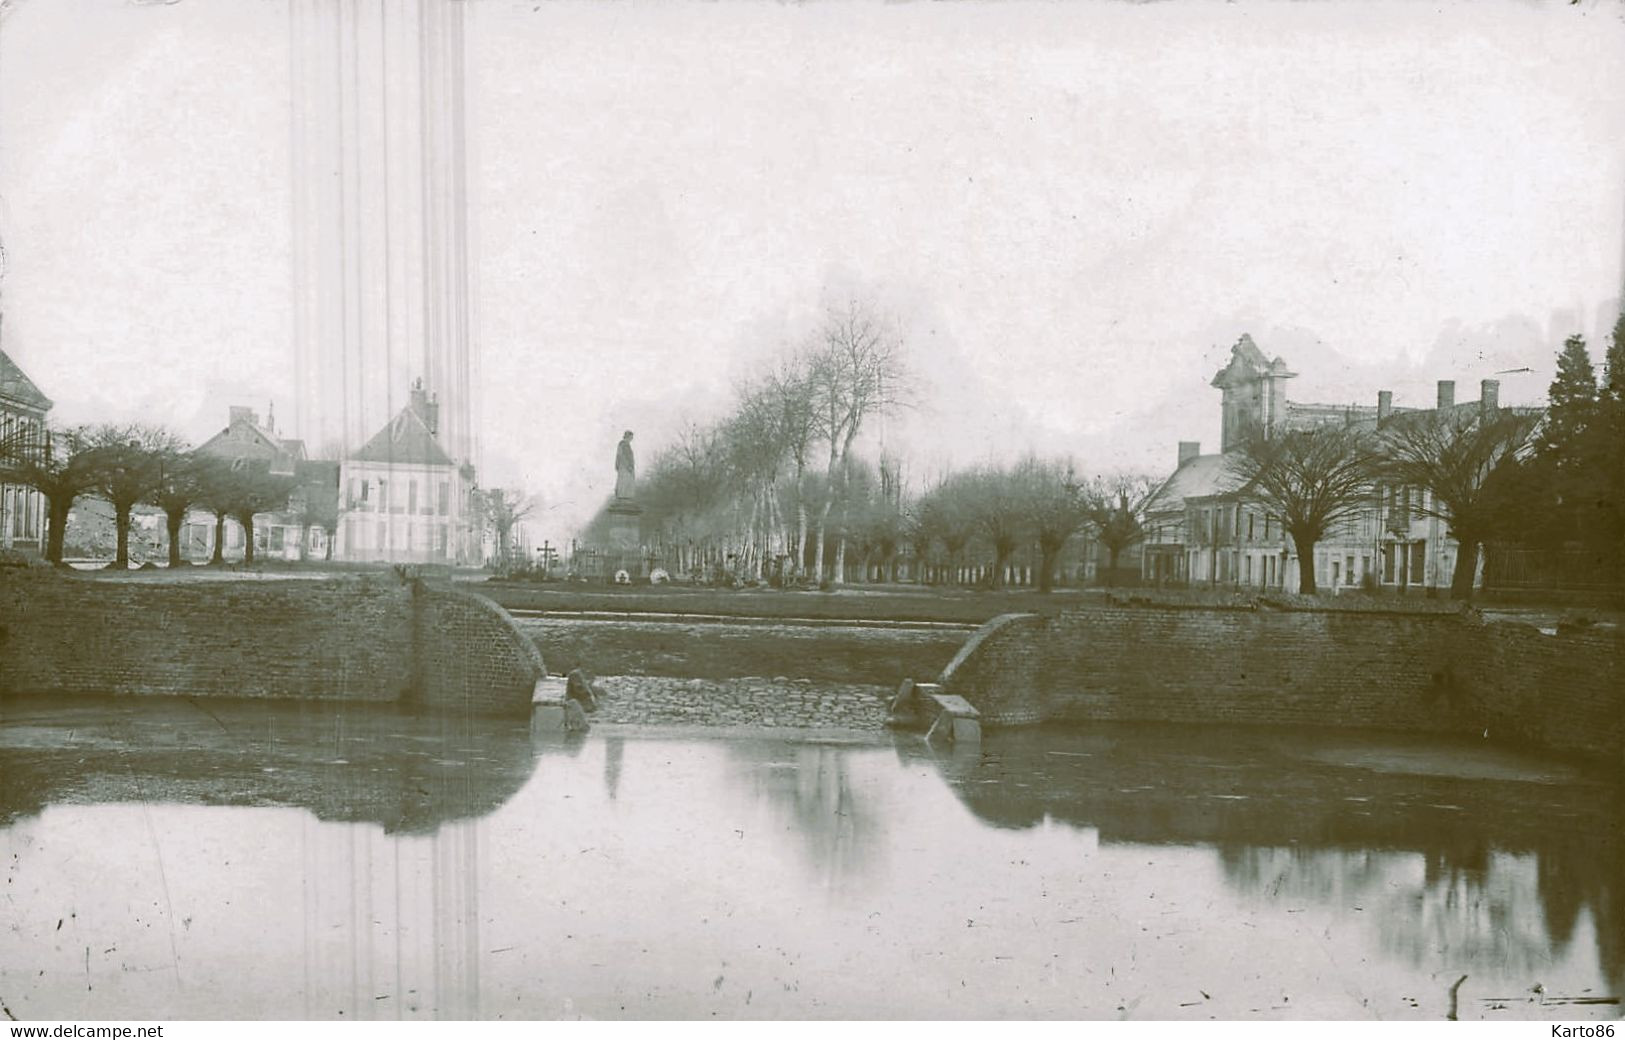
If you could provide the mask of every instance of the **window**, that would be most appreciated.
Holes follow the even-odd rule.
[[[1255,540],[1255,514],[1249,513],[1247,517],[1247,540],[1251,541]]]
[[[448,515],[449,509],[449,483],[443,480],[439,482],[438,491],[438,511],[439,515],[444,516]]]
[[[415,478],[410,481],[409,486],[408,504],[407,509],[408,513],[417,513],[418,489],[418,482]]]
[[[1397,564],[1396,543],[1388,542],[1382,546],[1382,583],[1387,584],[1397,584]]]
[[[1425,575],[1426,541],[1420,540],[1410,544],[1410,568],[1409,583],[1415,585],[1423,584]]]
[[[1356,583],[1356,575],[1353,555],[1349,555],[1344,557],[1344,584],[1352,586]]]

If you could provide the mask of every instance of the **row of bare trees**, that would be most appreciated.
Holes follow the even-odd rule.
[[[15,431],[0,444],[0,481],[36,489],[46,501],[48,520],[45,559],[61,564],[69,515],[79,498],[102,498],[113,510],[117,542],[115,564],[128,567],[130,529],[135,508],[146,503],[165,513],[171,567],[181,564],[181,531],[187,515],[196,509],[215,516],[214,563],[222,563],[225,519],[236,519],[245,533],[245,562],[254,562],[254,516],[289,507],[291,497],[306,530],[315,525],[327,530],[329,547],[338,522],[337,481],[300,483],[291,476],[272,472],[269,460],[229,460],[190,450],[178,436],[162,428],[143,424],[101,424],[67,429]]]
[[[883,466],[880,474],[856,457],[854,447],[872,423],[906,403],[908,383],[899,333],[871,307],[855,301],[829,312],[803,345],[769,373],[743,387],[731,415],[711,426],[689,425],[645,472],[638,489],[647,533],[665,559],[684,572],[729,562],[735,571],[765,577],[771,567],[785,560],[792,580],[809,574],[839,584],[847,571],[847,554],[871,509],[895,491],[875,496],[876,487],[896,476]]]

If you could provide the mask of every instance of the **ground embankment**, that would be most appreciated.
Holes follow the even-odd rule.
[[[614,621],[559,618],[520,618],[517,625],[535,640],[552,671],[563,673],[579,666],[600,675],[643,675],[717,680],[750,677],[783,677],[833,683],[895,685],[902,677],[934,674],[944,667],[971,633],[973,628],[921,629],[766,623]]]
[[[985,625],[941,674],[942,685],[976,705],[989,725],[1058,721],[1142,721],[1329,726],[1482,735],[1513,744],[1567,751],[1625,763],[1625,682],[1621,681],[1622,638],[1619,632],[1546,635],[1525,624],[1489,623],[1461,612],[1353,610],[1283,604],[1228,608],[1122,603],[1046,616],[1006,615]]]
[[[105,581],[52,571],[0,571],[0,695],[48,694],[221,696],[391,702],[485,713],[524,714],[543,664],[539,653],[500,608],[469,593],[384,575],[314,580]]]
[[[900,585],[849,587],[827,592],[762,588],[733,590],[674,586],[590,586],[560,583],[537,584],[494,581],[471,582],[466,585],[513,611],[695,614],[753,618],[871,621],[942,622],[978,625],[990,618],[1006,612],[1053,613],[1069,606],[1100,599],[1100,590],[1064,589],[1047,595],[1028,589],[996,590]]]

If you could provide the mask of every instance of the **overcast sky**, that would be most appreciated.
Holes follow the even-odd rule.
[[[857,291],[877,299],[904,327],[921,405],[885,428],[919,478],[944,465],[1029,450],[1076,455],[1085,468],[1169,469],[1178,439],[1218,443],[1218,393],[1206,385],[1241,332],[1295,367],[1294,400],[1370,403],[1386,387],[1403,403],[1429,403],[1434,379],[1456,378],[1463,400],[1501,369],[1504,400],[1539,401],[1564,335],[1607,331],[1625,272],[1625,7],[1618,3],[1033,3],[585,4],[470,0],[469,55],[486,484],[525,483],[552,507],[537,534],[560,539],[611,490],[618,431],[635,428],[644,465],[686,418],[714,418],[737,381],[808,330],[823,302]],[[4,347],[57,402],[60,419],[161,417],[199,439],[223,425],[226,404],[269,402],[292,418],[287,0],[10,0],[0,25],[0,227]]]

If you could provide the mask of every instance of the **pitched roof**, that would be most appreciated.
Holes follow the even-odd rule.
[[[350,457],[353,461],[416,465],[452,465],[453,461],[439,444],[419,413],[409,405],[403,409],[370,440]]]
[[[1242,480],[1230,467],[1228,456],[1220,454],[1198,455],[1186,461],[1153,494],[1146,504],[1145,511],[1151,513],[1184,508],[1184,499],[1226,494],[1241,486]]]
[[[38,388],[4,351],[0,349],[0,397],[7,398],[24,406],[46,411],[53,407],[53,402],[40,392]]]

